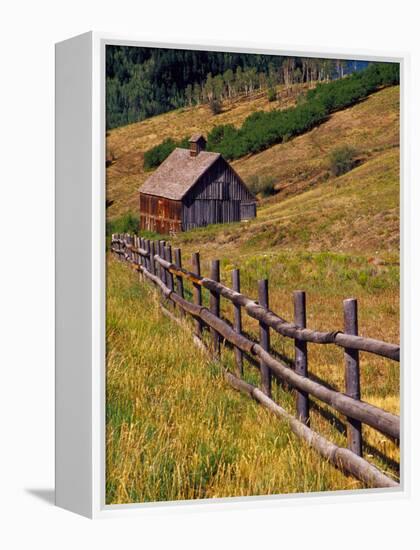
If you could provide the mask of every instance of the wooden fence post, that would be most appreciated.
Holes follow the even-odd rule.
[[[147,243],[145,238],[142,238],[141,245],[142,250],[147,251]],[[147,257],[142,255],[143,267],[147,270],[148,270],[148,266]]]
[[[263,360],[260,360],[261,386],[262,391],[269,397],[271,397],[271,378],[272,378],[270,369]],[[268,280],[258,280],[258,301],[261,306],[268,309],[269,305]],[[270,351],[270,340],[269,327],[264,323],[260,321],[259,323],[260,335],[260,344],[263,349],[268,352]]]
[[[137,261],[137,262],[139,266],[143,266],[143,263],[141,254],[138,254]],[[141,237],[137,237],[137,246],[140,250],[141,246]],[[139,272],[139,277],[143,280],[145,280],[146,279],[142,271],[140,269]]]
[[[238,334],[242,334],[242,329],[241,306],[233,304],[234,314],[234,329]],[[239,348],[235,347],[234,350],[236,366],[236,371],[238,376],[241,377],[243,376],[243,353]],[[240,293],[240,270],[235,268],[232,272],[232,282],[233,290]]]
[[[147,253],[146,262],[146,268],[150,273],[151,271],[151,247],[151,241],[148,239],[146,239],[145,242],[145,248]]]
[[[157,262],[156,263],[157,275],[162,282],[163,280],[163,269],[161,265]],[[161,243],[160,241],[156,241],[156,254],[159,256],[161,256]]]
[[[182,276],[176,276],[176,291],[178,295],[182,298],[184,298],[184,293],[183,280]],[[182,268],[181,248],[175,248],[174,251],[175,260],[175,264],[178,268]],[[184,311],[180,306],[179,310],[181,318],[185,316],[185,312]]]
[[[134,255],[134,253],[132,249],[134,245],[134,237],[130,235],[129,236],[129,243],[130,247],[129,251],[130,259],[130,263],[134,262],[133,261]]]
[[[136,249],[140,248],[140,238],[135,235],[133,237],[133,245]],[[133,260],[135,264],[141,263],[140,262],[140,256],[139,252],[135,251],[133,255]]]
[[[149,248],[150,256],[150,271],[152,275],[155,275],[156,274],[154,257],[155,253],[155,243],[152,239],[150,242],[150,250]]]
[[[308,374],[308,365],[307,342],[295,339],[295,372],[307,378]],[[304,291],[299,290],[294,292],[294,324],[300,328],[306,328],[306,295]],[[309,426],[309,400],[307,392],[303,392],[297,389],[296,393],[297,397],[296,403],[297,411],[297,418],[302,422]]]
[[[140,248],[144,250],[146,250],[146,240],[145,238],[141,238],[140,244]],[[147,271],[148,267],[147,264],[147,260],[143,255],[141,256],[142,260],[142,265]]]
[[[166,241],[163,240],[159,241],[159,251],[158,253],[161,258],[165,259],[165,242]],[[162,267],[164,266],[160,266],[160,278],[165,285],[166,285],[166,270]]]
[[[130,235],[128,233],[126,238],[127,240],[127,259],[128,263],[131,263],[132,257],[132,250],[130,247],[132,244],[132,240]]]
[[[142,267],[146,267],[144,259],[144,256],[141,254],[139,254],[139,262]],[[144,249],[144,241],[143,237],[139,237],[139,248]]]
[[[195,275],[201,276],[200,257],[199,251],[192,254],[192,269]],[[194,304],[201,306],[202,304],[202,290],[200,285],[193,283],[193,300]],[[198,338],[202,338],[202,324],[200,319],[195,319],[195,333]]]
[[[144,238],[140,237],[138,239],[138,248],[141,249],[143,248],[143,239]],[[143,267],[144,267],[144,260],[142,255],[140,253],[138,259],[140,265]]]
[[[169,270],[165,269],[166,275],[166,284],[171,291],[175,290],[174,289],[174,284],[173,275]],[[164,247],[165,253],[164,260],[165,258],[167,262],[172,263],[172,249],[171,245],[168,245]]]
[[[345,360],[345,390],[346,394],[354,399],[360,400],[360,379],[359,352],[356,350],[345,348],[344,352]],[[347,417],[347,434],[348,448],[357,455],[362,457],[362,430],[361,421]],[[358,321],[357,300],[353,298],[344,300],[343,304],[344,308],[344,330],[346,334],[358,335]]]
[[[126,261],[126,236],[124,233],[122,236],[122,246],[123,254],[121,255],[124,262]]]
[[[220,294],[210,291],[210,310],[215,316],[220,317]],[[220,282],[220,260],[212,260],[211,263],[210,277],[213,281]],[[213,329],[211,329],[211,333],[213,341],[213,350],[216,355],[220,355],[220,337],[218,333]]]

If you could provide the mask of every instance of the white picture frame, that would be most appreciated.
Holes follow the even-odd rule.
[[[153,509],[175,505],[181,511],[197,505],[206,509],[216,505],[228,508],[286,505],[303,498],[322,503],[327,497],[331,503],[340,499],[373,500],[380,498],[399,499],[406,496],[410,483],[407,405],[407,387],[409,376],[409,360],[406,356],[408,331],[404,330],[408,320],[407,258],[409,217],[408,203],[410,190],[407,175],[407,98],[406,75],[408,56],[373,52],[328,50],[310,52],[305,48],[265,45],[256,47],[238,43],[170,44],[147,42],[134,38],[124,38],[110,34],[90,32],[56,44],[56,505],[90,518],[100,518],[123,514],[138,514]],[[401,381],[401,410],[402,436],[401,483],[399,489],[332,492],[314,494],[220,499],[196,501],[117,505],[105,505],[105,48],[107,44],[206,50],[292,55],[399,62],[401,70],[401,241],[403,245],[401,257],[402,276],[401,311],[402,358]]]

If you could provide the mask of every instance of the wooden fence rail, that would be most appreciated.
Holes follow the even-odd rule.
[[[192,255],[193,272],[182,267],[181,249],[174,249],[175,263],[173,263],[171,246],[163,241],[152,241],[126,235],[112,235],[111,250],[121,259],[131,264],[158,287],[164,297],[170,300],[179,310],[181,315],[190,314],[194,320],[194,334],[201,339],[204,327],[210,329],[213,355],[219,358],[222,339],[234,347],[236,376],[225,370],[225,378],[233,387],[250,395],[278,416],[288,420],[293,431],[330,460],[333,464],[368,484],[377,487],[390,487],[399,486],[397,482],[387,476],[362,457],[362,424],[366,424],[397,441],[400,436],[400,420],[398,416],[360,400],[359,350],[399,361],[400,348],[396,345],[381,341],[358,336],[357,319],[357,301],[353,299],[344,301],[344,331],[319,332],[306,327],[306,297],[304,291],[295,291],[294,296],[294,323],[290,323],[269,309],[268,280],[261,280],[258,284],[258,302],[240,293],[240,273],[237,268],[232,274],[232,289],[220,283],[220,263],[215,259],[211,264],[211,278],[201,277],[199,252]],[[331,344],[344,348],[346,392],[341,393],[309,378],[307,343]],[[347,417],[348,450],[338,447],[310,429],[310,394]],[[273,374],[297,390],[296,418],[292,416],[271,399],[271,383]],[[293,339],[295,344],[294,369],[270,352],[270,328],[285,337]],[[261,391],[243,380],[243,356],[255,358],[260,365]],[[242,310],[251,317],[259,321],[260,333],[259,343],[242,333]],[[222,297],[232,302],[234,309],[234,319],[231,324],[221,317],[220,301]],[[193,286],[193,304],[185,298],[183,280],[189,280]],[[210,292],[210,308],[202,305],[202,287]]]
[[[368,352],[398,361],[400,357],[400,346],[377,340],[344,333],[338,330],[327,332],[322,332],[300,327],[287,321],[266,308],[262,307],[256,302],[244,295],[234,291],[221,283],[186,270],[177,268],[175,264],[166,261],[162,255],[156,255],[155,260],[162,266],[176,275],[182,276],[197,285],[202,286],[212,292],[217,293],[231,301],[236,305],[243,307],[248,315],[260,321],[264,322],[270,327],[283,336],[303,341],[320,344],[335,344],[344,348]],[[139,248],[137,252],[142,255],[147,255],[147,251]],[[130,249],[131,244],[126,247]]]

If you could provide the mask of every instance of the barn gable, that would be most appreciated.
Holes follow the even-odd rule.
[[[184,230],[216,223],[228,223],[256,217],[256,199],[238,175],[221,155],[202,175],[187,193],[183,200],[183,208],[182,217]]]
[[[185,198],[189,200],[204,199],[229,200],[256,200],[255,196],[251,193],[243,181],[224,158],[220,155],[210,167],[200,176],[196,182],[187,193]]]

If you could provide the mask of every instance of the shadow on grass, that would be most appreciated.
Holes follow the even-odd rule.
[[[332,426],[342,435],[346,435],[347,431],[346,423],[341,420],[329,410],[310,399],[310,409],[318,414]],[[385,454],[365,441],[363,443],[363,448],[364,452],[380,460],[395,473],[398,474],[400,468],[399,463],[385,455]]]

